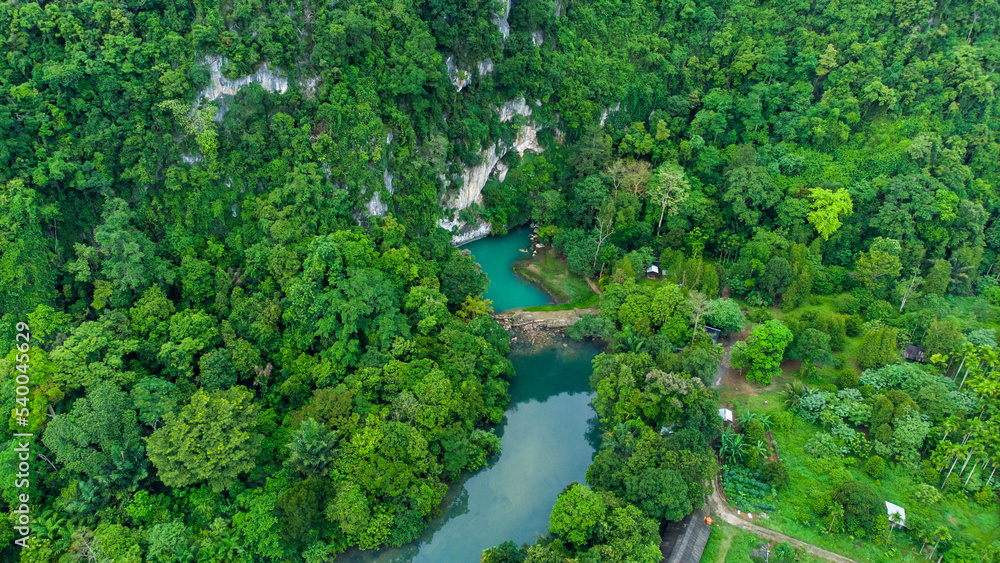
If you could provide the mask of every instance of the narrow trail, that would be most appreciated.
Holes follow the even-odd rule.
[[[724,354],[722,359],[718,367],[713,383],[712,387],[720,387],[722,382],[731,366],[730,361],[730,350],[732,346],[731,338],[727,336],[726,340],[723,344]]]
[[[757,535],[769,541],[787,542],[794,547],[803,548],[813,555],[835,563],[859,563],[854,560],[823,549],[819,547],[752,523],[737,514],[722,498],[719,492],[718,478],[713,483],[713,492],[708,502],[708,506],[712,514],[719,517],[725,522]]]

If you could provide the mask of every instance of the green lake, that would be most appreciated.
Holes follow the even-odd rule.
[[[513,273],[512,266],[517,260],[530,256],[532,228],[525,226],[512,229],[505,235],[498,237],[488,237],[467,244],[461,247],[470,251],[490,280],[490,285],[484,297],[493,301],[493,307],[497,312],[518,307],[526,307],[549,304],[553,302],[546,293],[531,283]]]
[[[339,559],[346,563],[376,562],[381,563],[474,563],[480,560],[482,550],[507,540],[532,543],[537,536],[546,534],[550,512],[559,493],[571,482],[585,482],[585,473],[599,442],[597,418],[590,402],[594,396],[589,387],[592,359],[601,351],[594,345],[555,337],[552,342],[540,346],[514,345],[510,357],[517,373],[510,385],[511,401],[502,424],[495,430],[502,440],[502,453],[486,467],[474,473],[465,474],[450,490],[442,506],[442,516],[431,521],[419,540],[401,548],[349,553]],[[497,310],[549,302],[543,293],[529,285],[536,293],[524,290],[509,268],[527,241],[527,229],[469,244],[491,280],[501,279],[489,288]],[[505,278],[495,270],[505,266],[509,277]],[[509,298],[505,291],[515,291],[521,297]],[[536,299],[527,304],[519,299]]]

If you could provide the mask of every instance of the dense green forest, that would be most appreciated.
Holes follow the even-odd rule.
[[[804,359],[802,379],[821,381],[790,395],[796,416],[825,429],[809,449],[871,462],[876,455],[918,482],[996,514],[996,480],[980,474],[998,464],[996,341],[989,336],[1000,320],[999,87],[1000,5],[994,0],[825,2],[518,0],[503,2],[381,1],[2,0],[0,14],[6,40],[0,70],[0,402],[12,414],[0,434],[0,490],[11,512],[31,495],[33,549],[15,547],[15,518],[0,523],[0,561],[325,562],[352,546],[402,545],[416,538],[458,474],[484,465],[500,444],[490,429],[507,405],[508,339],[481,296],[489,281],[437,223],[452,216],[442,203],[494,143],[510,143],[528,122],[539,131],[540,154],[507,152],[505,181],[493,177],[462,219],[491,223],[494,233],[533,220],[577,276],[602,280],[601,314],[574,326],[575,335],[607,341],[592,378],[606,438],[584,484],[568,487],[553,512],[552,535],[529,549],[506,545],[490,557],[542,561],[652,561],[659,522],[679,519],[698,506],[717,467],[711,448],[720,432],[715,391],[706,386],[721,354],[697,329],[709,319],[732,333],[743,329],[742,303],[756,326],[733,358],[754,382],[767,385],[780,371],[775,354]],[[845,478],[829,502],[801,509],[828,519],[830,532],[876,538],[885,525],[860,517],[872,492]],[[250,82],[229,98],[205,101],[215,55],[229,80],[270,68],[288,82],[279,93]],[[992,538],[954,536],[929,525],[924,537],[951,563],[981,561]],[[18,487],[17,433],[33,433],[30,488]],[[916,374],[895,366],[904,343],[922,345],[931,364]],[[635,283],[655,257],[672,283]],[[502,121],[499,107],[523,97],[532,114]],[[456,90],[448,65],[468,70],[469,84]],[[370,218],[367,207],[377,193],[388,215]],[[921,395],[915,380],[937,390],[952,401]],[[30,374],[30,393],[19,394],[23,372]]]

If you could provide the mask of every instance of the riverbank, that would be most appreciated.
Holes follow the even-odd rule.
[[[597,306],[599,299],[598,291],[594,283],[571,272],[564,258],[560,256],[551,245],[540,243],[536,233],[532,233],[530,238],[531,242],[531,254],[515,262],[512,269],[515,274],[533,283],[552,298],[555,304],[530,307],[528,311],[564,311],[576,309],[588,309]]]

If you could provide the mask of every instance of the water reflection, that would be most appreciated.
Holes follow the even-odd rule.
[[[584,482],[587,467],[592,460],[600,435],[595,414],[590,404],[592,397],[588,382],[592,360],[598,351],[595,346],[560,340],[541,350],[516,349],[510,356],[517,374],[511,385],[512,401],[502,428],[502,453],[491,465],[473,474],[464,474],[442,504],[445,513],[432,521],[418,542],[396,549],[345,555],[340,560],[346,562],[479,562],[482,550],[510,539],[517,543],[530,542],[546,532],[549,514],[558,494],[572,481]]]

